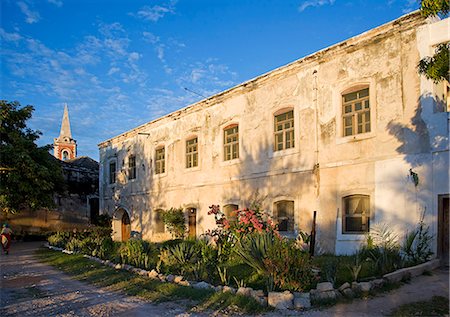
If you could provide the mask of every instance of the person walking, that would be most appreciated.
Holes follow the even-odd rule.
[[[7,223],[6,222],[3,226],[1,233],[1,242],[3,251],[6,255],[9,254],[9,250],[11,243],[11,239],[12,231]]]

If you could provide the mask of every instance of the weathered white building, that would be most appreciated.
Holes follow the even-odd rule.
[[[422,212],[426,211],[426,221],[436,235],[434,250],[441,253],[448,249],[449,146],[449,111],[442,105],[449,91],[418,75],[416,66],[421,58],[432,54],[436,45],[450,40],[448,19],[436,22],[427,21],[415,12],[289,64],[100,143],[100,210],[113,216],[114,237],[119,240],[128,238],[130,231],[136,231],[145,239],[159,240],[167,237],[158,211],[174,207],[185,208],[190,234],[198,236],[215,226],[213,217],[207,215],[209,205],[218,204],[227,210],[246,207],[256,200],[275,217],[285,234],[294,236],[299,230],[310,231],[313,211],[317,211],[318,240],[323,250],[340,254],[353,252],[376,223],[386,223],[402,237],[406,231],[416,225]]]

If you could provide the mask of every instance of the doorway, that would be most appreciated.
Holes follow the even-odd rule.
[[[131,235],[131,228],[130,219],[127,212],[125,211],[123,214],[121,223],[121,227],[122,241],[128,241]]]
[[[196,237],[196,217],[197,209],[195,208],[189,208],[187,209],[188,217],[188,236],[191,237]]]
[[[441,260],[441,264],[448,267],[449,265],[449,214],[450,194],[440,195],[438,197],[438,251],[438,256]]]

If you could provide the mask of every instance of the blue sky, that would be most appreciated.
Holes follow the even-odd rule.
[[[32,104],[36,108],[29,127],[42,131],[40,145],[51,143],[59,133],[64,103],[68,103],[73,137],[78,141],[78,155],[87,155],[98,160],[98,143],[151,120],[204,98],[183,89],[186,88],[206,97],[231,87],[319,50],[397,18],[420,7],[417,0],[379,0],[357,1],[332,0],[186,0],[153,1],[121,0],[0,0],[1,22],[0,29],[1,49],[1,99],[20,101],[21,105]]]

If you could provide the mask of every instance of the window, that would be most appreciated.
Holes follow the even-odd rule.
[[[274,151],[278,151],[288,149],[294,147],[294,114],[293,110],[286,112],[275,116],[274,125],[274,136],[275,138]]]
[[[235,159],[239,158],[239,129],[238,125],[234,125],[224,129],[224,161],[232,160]]]
[[[343,136],[349,136],[364,133],[370,132],[371,128],[370,125],[370,115],[369,92],[369,87],[364,89],[345,94],[342,95],[342,106],[343,128]]]
[[[163,212],[165,212],[161,209],[156,209],[154,215],[154,224],[153,229],[154,227],[154,233],[164,233],[165,231],[165,225],[163,219]]]
[[[156,149],[155,158],[155,174],[160,174],[165,172],[165,148],[163,147],[164,148]]]
[[[227,219],[230,223],[235,223],[237,220],[237,215],[238,205],[232,204],[228,204],[223,207],[223,211]]]
[[[117,162],[113,161],[109,163],[109,184],[113,184],[116,183],[116,163]]]
[[[343,198],[343,233],[362,233],[369,232],[370,212],[370,201],[369,196],[365,195],[351,195]]]
[[[136,177],[136,158],[134,155],[130,155],[128,161],[128,179],[131,180],[135,179]]]
[[[69,152],[67,150],[63,150],[62,153],[62,158],[64,161],[69,159]]]
[[[197,137],[186,141],[186,168],[198,167],[198,139]]]
[[[436,112],[450,112],[450,85],[448,81],[443,79],[440,83],[435,83],[436,101],[437,107]]]
[[[294,231],[294,201],[283,200],[275,203],[274,214],[274,219],[278,224],[278,230],[281,232],[290,232]]]

